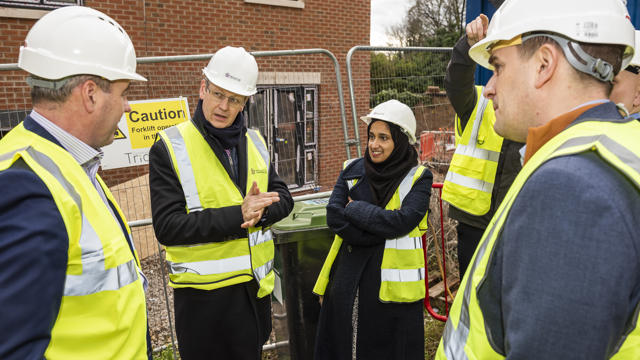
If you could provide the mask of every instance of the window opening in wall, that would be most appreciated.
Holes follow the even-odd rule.
[[[244,111],[247,127],[259,129],[267,141],[273,165],[282,180],[287,183],[290,189],[306,189],[317,184],[317,118],[317,88],[313,86],[279,86],[275,87],[260,87],[257,94],[250,98]]]
[[[65,6],[72,5],[83,5],[83,0],[0,0],[0,6],[10,7],[17,8],[27,8],[49,10]]]

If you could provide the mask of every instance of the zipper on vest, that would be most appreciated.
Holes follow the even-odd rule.
[[[232,156],[231,155],[231,149],[224,149],[225,152],[230,165],[230,169],[233,182],[236,183],[237,183],[238,179],[235,171],[235,167]]]

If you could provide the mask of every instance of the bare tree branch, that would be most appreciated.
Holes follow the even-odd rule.
[[[387,34],[404,46],[424,46],[434,42],[435,39],[445,33],[451,33],[454,40],[462,34],[464,18],[464,0],[415,0],[414,4],[408,10],[407,15],[403,22],[387,30]]]

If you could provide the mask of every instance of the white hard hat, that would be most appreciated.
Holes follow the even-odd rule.
[[[636,30],[635,33],[635,51],[632,59],[629,64],[630,65],[640,66],[640,31]]]
[[[128,35],[116,21],[99,11],[87,7],[75,6],[67,6],[52,11],[44,16],[35,23],[27,35],[24,46],[20,48],[18,66],[31,74],[41,78],[53,80],[75,75],[86,74],[99,76],[111,81],[123,79],[146,81],[144,77],[136,73],[136,57],[134,47]]]
[[[585,43],[622,45],[626,46],[623,57],[622,70],[628,65],[634,52],[634,29],[626,8],[622,1],[618,0],[506,0],[497,11],[491,21],[485,38],[474,45],[469,52],[470,57],[483,67],[494,70],[488,61],[492,47],[499,41],[508,41],[527,33],[549,32],[561,35],[568,39]],[[565,50],[565,56],[569,59]]]
[[[383,120],[399,126],[407,136],[409,139],[409,143],[414,144],[416,143],[416,139],[415,135],[416,129],[416,121],[415,116],[410,107],[397,100],[393,99],[382,103],[378,105],[367,115],[360,118],[363,121],[368,125],[370,124],[372,120]]]
[[[214,84],[228,91],[245,96],[251,96],[257,92],[256,86],[258,75],[258,66],[255,58],[242,47],[236,47],[226,46],[215,53],[208,64],[203,70],[203,74]]]

